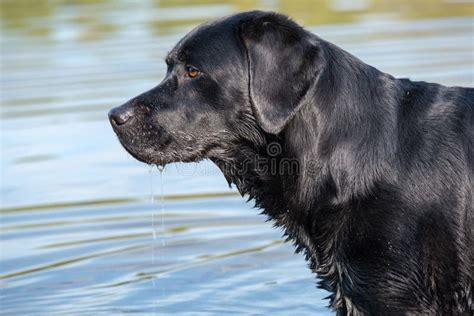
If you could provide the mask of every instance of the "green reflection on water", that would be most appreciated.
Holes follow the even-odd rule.
[[[58,17],[64,12],[68,12],[67,22],[80,28],[81,32],[79,40],[89,41],[103,38],[117,31],[132,26],[128,23],[127,15],[137,7],[143,7],[147,10],[151,9],[158,18],[142,22],[153,32],[158,35],[170,34],[178,27],[189,27],[205,21],[210,18],[193,15],[189,17],[182,17],[184,11],[170,11],[169,16],[162,16],[160,9],[190,8],[185,13],[192,12],[192,8],[220,5],[226,5],[234,12],[257,9],[272,10],[278,11],[289,15],[297,21],[306,25],[315,25],[351,22],[368,15],[392,14],[400,19],[417,19],[439,17],[462,16],[469,16],[474,15],[474,5],[466,1],[424,0],[360,0],[356,1],[344,0],[284,0],[276,1],[270,5],[262,5],[262,1],[252,0],[158,0],[140,1],[83,0],[4,0],[0,2],[2,27],[8,29],[20,29],[24,35],[44,37],[50,36]],[[105,20],[104,15],[110,11],[122,11],[119,21]]]
[[[10,207],[0,208],[0,214],[14,213],[19,212],[35,211],[59,209],[92,206],[101,206],[122,205],[146,201],[149,201],[150,197],[138,198],[106,199],[86,201],[76,201],[72,202],[56,203],[37,205],[32,205],[16,207]],[[240,196],[238,192],[232,191],[227,192],[214,192],[190,194],[173,194],[164,196],[162,200],[169,201],[178,201],[202,199],[207,199],[231,197],[235,197]]]
[[[61,267],[67,266],[72,264],[79,263],[79,262],[104,256],[112,255],[133,250],[142,249],[148,246],[139,245],[135,246],[126,247],[115,250],[99,252],[88,255],[80,256],[48,264],[43,265],[36,267],[22,270],[0,275],[0,279],[7,279],[34,273]]]

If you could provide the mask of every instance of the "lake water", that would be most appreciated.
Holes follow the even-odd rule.
[[[313,31],[382,70],[398,76],[453,85],[474,86],[473,4],[466,1],[268,1],[107,1],[39,1],[5,0],[0,3],[2,13],[0,38],[1,58],[1,184],[0,307],[4,315],[167,315],[217,315],[232,314],[255,315],[329,315],[324,298],[328,293],[318,289],[301,255],[294,255],[292,246],[282,242],[280,229],[276,229],[233,189],[229,189],[222,175],[211,163],[168,165],[163,173],[133,160],[120,146],[107,120],[109,109],[158,84],[166,70],[163,58],[180,37],[200,22],[239,11],[257,8],[285,12]]]

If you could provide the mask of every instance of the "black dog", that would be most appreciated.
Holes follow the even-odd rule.
[[[311,269],[319,276],[321,287],[331,292],[330,303],[339,315],[471,315],[474,308],[474,231],[474,89],[444,86],[395,78],[379,71],[339,48],[306,31],[286,17],[275,13],[248,12],[231,16],[198,27],[180,41],[167,58],[168,70],[165,78],[158,86],[110,112],[110,121],[122,144],[131,155],[146,163],[163,165],[171,162],[210,159],[220,167],[229,183],[234,183],[242,194],[247,194],[279,225],[284,227],[289,240],[305,253]]]

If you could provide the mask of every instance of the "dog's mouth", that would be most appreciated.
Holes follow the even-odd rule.
[[[120,143],[127,152],[134,158],[141,162],[148,164],[152,164],[162,166],[172,162],[166,159],[163,153],[157,152],[152,148],[133,144],[131,144],[118,135],[117,135]]]
[[[185,144],[175,138],[169,133],[162,128],[157,128],[153,131],[149,130],[144,130],[140,128],[122,128],[113,124],[112,125],[115,133],[124,149],[133,157],[139,161],[148,164],[160,166],[164,166],[171,163],[182,162],[197,162],[207,158],[208,149],[194,144]]]
[[[142,132],[140,133],[133,130],[129,131],[125,131],[114,127],[114,130],[121,145],[130,155],[139,161],[148,164],[152,164],[162,166],[176,161],[166,153],[168,153],[167,148],[171,142],[170,137],[161,133],[154,138],[156,139],[151,139],[151,135],[146,132]]]

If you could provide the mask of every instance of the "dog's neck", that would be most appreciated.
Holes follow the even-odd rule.
[[[333,231],[338,228],[327,227],[327,223],[334,222],[334,218],[340,216],[339,212],[328,211],[321,207],[323,200],[315,200],[311,191],[313,178],[311,174],[303,173],[301,167],[304,163],[301,158],[288,151],[288,146],[283,138],[276,141],[269,142],[265,148],[257,148],[243,144],[223,159],[212,159],[219,167],[230,184],[235,184],[241,194],[255,200],[256,206],[262,209],[264,214],[270,217],[276,225],[284,228],[284,236],[296,246],[296,252],[302,252],[310,264],[310,268],[321,278],[320,287],[332,292],[337,292],[337,271],[334,267],[335,261],[332,256],[334,249],[334,239],[327,231]],[[298,192],[301,184],[307,181],[308,192]],[[300,202],[305,195],[308,195],[308,202]],[[332,192],[320,192],[324,195],[333,196]],[[325,187],[330,188],[330,184]]]
[[[220,168],[229,184],[234,184],[242,195],[247,195],[249,199],[254,199],[257,207],[262,208],[272,219],[276,219],[288,209],[288,203],[285,189],[285,184],[281,177],[286,176],[285,181],[290,181],[299,168],[298,164],[294,160],[292,166],[294,175],[290,174],[281,168],[282,152],[283,148],[281,143],[269,140],[260,146],[255,146],[245,142],[242,142],[226,150],[225,154],[218,159],[212,159],[215,164]],[[274,153],[269,152],[274,149]]]

